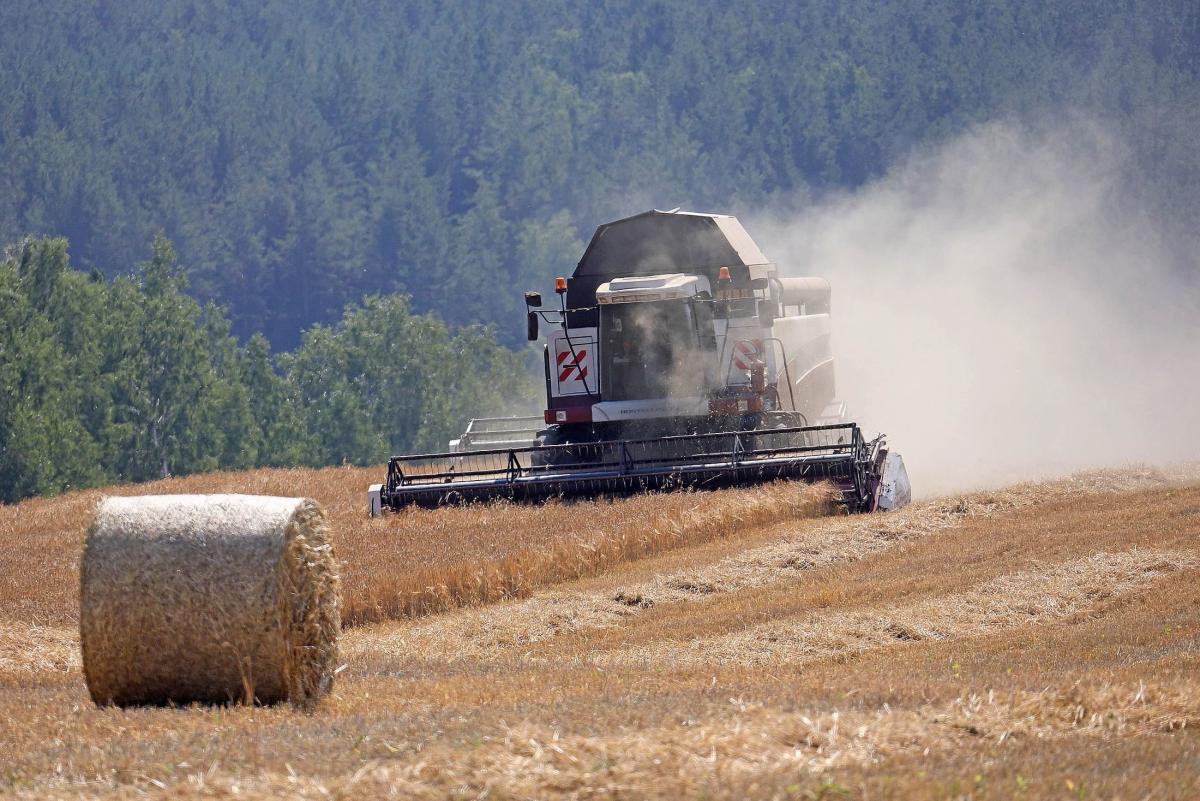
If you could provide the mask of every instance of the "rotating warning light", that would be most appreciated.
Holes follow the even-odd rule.
[[[719,268],[718,280],[723,282],[727,282],[731,281],[731,276],[730,271],[728,267],[723,266]]]
[[[555,289],[556,293],[561,294],[566,292],[567,288],[567,282],[565,277],[556,277],[555,282]]]

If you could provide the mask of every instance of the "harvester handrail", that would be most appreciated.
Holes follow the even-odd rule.
[[[530,416],[489,417],[475,418],[469,419],[465,433],[505,433],[522,432],[530,430],[536,430],[543,426],[544,422],[541,415]],[[486,424],[478,428],[477,424]]]
[[[788,362],[788,357],[785,345],[779,337],[769,337],[764,339],[764,342],[770,342],[773,346],[778,344],[784,374],[789,390],[789,399],[791,403],[791,410],[796,411],[795,395]]]
[[[437,452],[389,457],[392,462],[427,460],[472,457],[547,450],[577,448],[589,446],[611,446],[622,443],[630,445],[653,443],[665,443],[673,441],[692,441],[742,435],[757,436],[816,432],[840,429],[853,429],[855,438],[862,438],[856,423],[836,423],[816,426],[802,426],[749,430],[677,435],[630,440],[616,440],[601,442],[585,442],[557,445],[529,446],[473,451],[469,453],[451,452]],[[848,446],[852,443],[836,443],[832,445],[815,446],[821,448]]]

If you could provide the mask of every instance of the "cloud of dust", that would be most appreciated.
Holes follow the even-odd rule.
[[[1032,479],[1090,466],[1116,466],[1139,461],[1157,464],[1200,458],[1200,302],[1196,253],[1182,253],[1148,211],[1127,147],[1092,119],[1040,127],[1004,122],[978,127],[928,153],[916,155],[884,178],[860,191],[788,214],[770,210],[745,216],[747,227],[786,275],[824,275],[832,281],[834,338],[839,394],[866,431],[884,431],[905,460],[918,495]]]

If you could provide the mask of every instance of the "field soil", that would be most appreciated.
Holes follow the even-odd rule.
[[[1200,468],[1114,470],[923,501],[891,515],[838,516],[826,488],[791,485],[527,508],[499,505],[400,514],[368,521],[363,490],[379,472],[348,469],[220,474],[105,490],[108,494],[229,491],[316,496],[330,511],[345,582],[347,621],[335,693],[311,713],[283,707],[96,708],[88,698],[81,673],[77,632],[79,547],[100,491],[0,507],[0,795],[22,798],[366,798],[1193,799],[1200,793]]]

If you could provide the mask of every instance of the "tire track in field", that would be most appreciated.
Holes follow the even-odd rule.
[[[602,665],[695,667],[722,664],[766,665],[775,664],[799,664],[918,641],[936,641],[978,635],[1021,626],[1053,622],[1082,611],[1103,607],[1118,597],[1148,589],[1157,578],[1177,570],[1198,567],[1200,560],[1194,552],[1159,549],[1137,549],[1113,553],[1102,552],[1078,559],[996,577],[963,592],[929,598],[898,607],[826,612],[775,620],[731,633],[687,642],[665,641],[590,655],[589,660]]]

